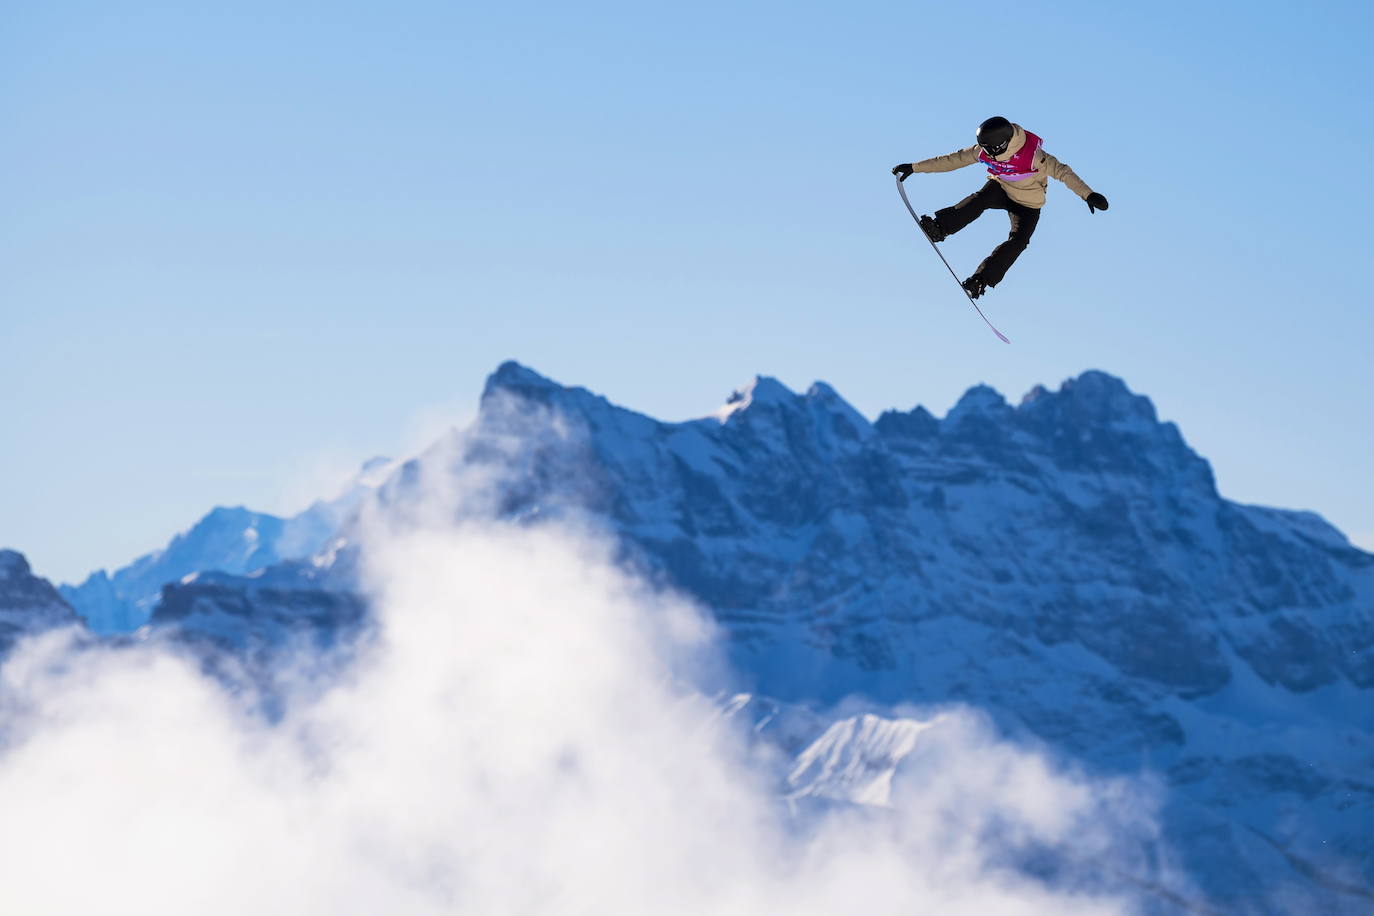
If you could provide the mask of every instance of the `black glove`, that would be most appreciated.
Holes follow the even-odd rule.
[[[903,181],[913,173],[912,163],[902,163],[893,167],[892,172],[897,177],[899,181]]]
[[[1088,195],[1086,202],[1090,209],[1090,213],[1095,213],[1098,209],[1105,211],[1109,208],[1107,199],[1101,193],[1093,192]]]

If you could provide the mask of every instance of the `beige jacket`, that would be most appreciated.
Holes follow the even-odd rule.
[[[1036,153],[1032,166],[1038,175],[1019,181],[1000,180],[1011,201],[1039,210],[1045,205],[1048,176],[1060,181],[1081,198],[1086,199],[1093,190],[1068,166],[1046,152],[1042,146]],[[980,148],[975,145],[953,153],[912,163],[912,172],[929,173],[950,171],[978,163]],[[1014,133],[1006,151],[997,157],[997,161],[1007,161],[1026,144],[1026,131],[1018,124],[1013,124]]]

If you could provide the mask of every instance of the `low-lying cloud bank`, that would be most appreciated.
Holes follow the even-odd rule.
[[[283,717],[269,724],[252,700],[201,674],[197,661],[165,645],[78,650],[60,633],[29,642],[0,671],[0,912],[20,914],[140,913],[145,914],[694,914],[1101,914],[1133,912],[1130,903],[1065,886],[1062,873],[1047,863],[1037,880],[1023,867],[1041,851],[1066,850],[1111,870],[1124,848],[1151,838],[1152,817],[1129,786],[1088,781],[991,735],[973,715],[951,711],[922,734],[891,785],[888,808],[810,803],[802,815],[784,800],[786,766],[711,699],[723,686],[710,623],[695,608],[626,577],[596,544],[549,530],[478,528],[379,537],[365,555],[379,619],[376,637],[338,682],[289,697]]]

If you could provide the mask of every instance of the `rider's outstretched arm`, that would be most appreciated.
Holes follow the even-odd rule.
[[[1082,199],[1086,200],[1094,191],[1078,176],[1070,166],[1058,160],[1053,156],[1041,150],[1041,168],[1051,177],[1062,182],[1074,193]]]
[[[912,172],[927,173],[951,171],[971,165],[978,161],[978,147],[975,145],[952,153],[915,162],[911,164]]]

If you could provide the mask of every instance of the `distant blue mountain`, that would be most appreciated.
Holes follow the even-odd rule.
[[[1170,786],[1165,828],[1215,912],[1374,913],[1374,559],[1314,514],[1236,504],[1220,497],[1210,467],[1150,403],[1111,375],[1088,371],[1053,391],[1036,387],[1015,407],[987,386],[973,387],[943,419],[919,407],[867,420],[824,383],[799,394],[766,377],[756,378],[705,419],[665,424],[507,362],[488,379],[476,422],[398,468],[369,499],[374,510],[395,520],[435,515],[436,481],[482,479],[482,488],[455,486],[449,514],[491,516],[527,525],[561,517],[591,524],[615,539],[626,564],[701,601],[721,622],[734,666],[753,692],[731,709],[776,722],[776,710],[791,710],[784,751],[793,756],[792,795],[870,805],[920,731],[894,710],[900,704],[960,701],[986,710],[1001,727],[1108,773],[1158,772]],[[168,585],[152,620],[190,639],[254,651],[308,631],[330,645],[365,619],[366,607],[353,593],[355,553],[345,530],[326,556],[272,567],[251,579],[218,573]],[[827,713],[845,699],[867,705],[864,717]],[[1154,898],[1163,913],[1193,906],[1163,891]]]
[[[104,635],[129,632],[147,623],[164,587],[194,573],[212,571],[244,575],[287,560],[311,556],[321,549],[373,488],[389,466],[386,458],[369,461],[336,499],[316,502],[299,514],[287,519],[242,508],[214,508],[188,531],[174,537],[166,548],[143,556],[112,573],[99,569],[78,586],[61,585],[61,594],[76,609],[93,632]]]

